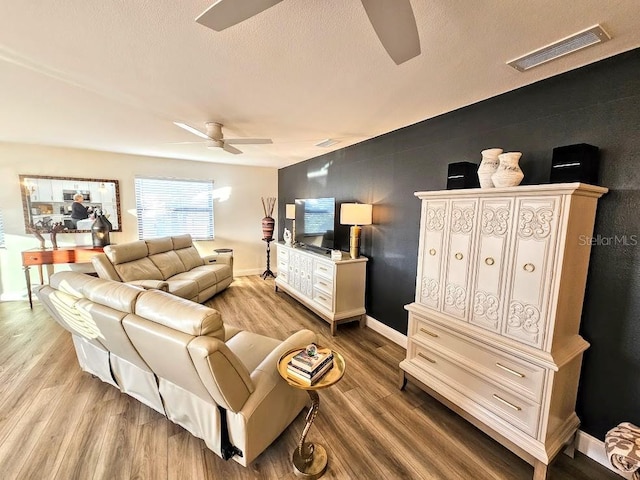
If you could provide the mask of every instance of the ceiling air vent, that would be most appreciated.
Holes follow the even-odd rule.
[[[319,147],[325,147],[323,148],[329,147],[336,144],[340,142],[341,141],[329,138],[328,138],[314,145],[316,146]]]
[[[600,25],[597,25],[582,31],[516,59],[506,63],[518,71],[523,72],[539,65],[571,53],[596,44],[604,42],[610,39],[609,35],[604,31]]]

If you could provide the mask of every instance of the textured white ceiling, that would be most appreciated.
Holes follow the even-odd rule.
[[[640,3],[636,0],[412,0],[423,54],[397,67],[387,55],[376,36],[359,0],[286,0],[248,20],[222,32],[211,31],[194,21],[214,0],[187,0],[87,1],[60,0],[48,2],[0,1],[0,141],[43,144],[215,162],[280,167],[302,161],[640,46]],[[609,41],[520,74],[504,63],[599,22],[613,38]],[[225,137],[273,138],[274,145],[241,145],[244,155],[233,155],[198,144],[171,144],[200,140],[172,124],[177,120],[203,130],[205,121],[223,122]],[[342,140],[328,149],[313,146],[327,137]]]

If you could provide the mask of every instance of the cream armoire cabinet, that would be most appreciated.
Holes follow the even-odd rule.
[[[409,313],[407,357],[400,363],[401,389],[408,378],[533,465],[535,479],[545,479],[548,464],[563,446],[571,442],[580,422],[574,411],[583,352],[590,345],[579,335],[579,331],[597,201],[608,189],[577,183],[501,188],[416,192],[422,204],[415,302],[405,306]]]

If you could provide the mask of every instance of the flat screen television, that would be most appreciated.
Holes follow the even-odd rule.
[[[296,228],[295,241],[301,246],[313,249],[321,250],[327,252],[334,248],[335,216],[335,198],[315,198],[311,199],[295,199],[296,209],[295,219],[296,221]]]

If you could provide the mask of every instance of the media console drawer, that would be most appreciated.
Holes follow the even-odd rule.
[[[320,276],[324,277],[329,280],[333,280],[334,269],[334,265],[328,262],[322,261],[314,258],[314,274]]]
[[[332,295],[325,292],[314,287],[313,299],[325,308],[329,310],[333,310],[333,300]]]

